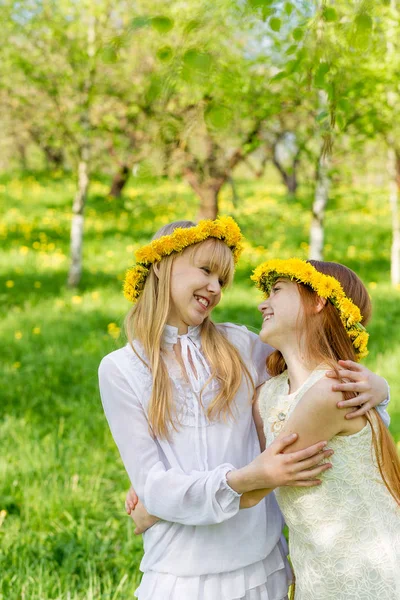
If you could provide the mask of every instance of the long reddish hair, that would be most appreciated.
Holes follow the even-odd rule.
[[[308,285],[297,283],[303,307],[303,314],[301,326],[301,335],[306,354],[306,361],[313,367],[322,364],[328,364],[338,374],[337,360],[356,360],[356,354],[350,338],[347,333],[340,319],[339,312],[329,300],[321,311],[315,311],[319,300],[317,293]],[[373,409],[365,415],[371,426],[373,445],[381,477],[395,500],[400,506],[400,462],[397,450],[393,440],[377,411]],[[362,316],[361,323],[365,326],[371,318],[372,308],[369,295],[364,285],[357,275],[349,268],[338,263],[309,260],[308,262],[318,271],[335,278],[340,282],[346,294],[360,309]],[[267,365],[269,373],[273,376],[281,374],[286,368],[285,360],[279,350],[275,350],[268,358]],[[350,393],[344,396],[351,397]]]

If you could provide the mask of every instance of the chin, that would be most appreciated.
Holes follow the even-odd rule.
[[[276,347],[273,342],[274,334],[273,336],[273,331],[268,331],[266,327],[265,329],[264,327],[260,330],[259,337],[263,343],[267,343],[272,346]]]

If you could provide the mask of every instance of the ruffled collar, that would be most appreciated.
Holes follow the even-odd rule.
[[[171,348],[174,345],[180,340],[185,338],[189,338],[199,349],[201,345],[201,325],[195,326],[188,326],[188,334],[178,335],[178,328],[167,324],[164,328],[162,339],[162,346]]]

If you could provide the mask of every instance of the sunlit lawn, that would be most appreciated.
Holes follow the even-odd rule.
[[[0,600],[100,599],[132,598],[138,580],[141,544],[122,508],[128,481],[104,419],[97,390],[97,366],[102,356],[123,344],[119,329],[128,306],[121,293],[123,271],[132,263],[133,251],[163,224],[176,218],[194,218],[198,204],[184,182],[132,181],[122,201],[107,200],[108,182],[102,178],[93,183],[87,209],[84,255],[85,272],[79,291],[66,290],[71,197],[75,188],[72,180],[63,177],[3,175],[0,179],[0,199],[3,216],[0,225],[1,374],[0,481]],[[373,298],[375,314],[370,328],[371,340],[367,364],[390,380],[392,392],[392,434],[400,441],[400,333],[400,291],[389,286],[390,214],[384,190],[375,190],[368,195],[359,191],[343,190],[335,196],[327,216],[326,259],[343,261],[363,276]],[[252,182],[238,181],[239,207],[233,207],[229,188],[223,192],[221,211],[236,216],[249,242],[234,285],[215,314],[218,320],[229,320],[257,328],[261,321],[255,308],[259,297],[247,279],[253,265],[268,257],[307,256],[309,201],[305,196],[297,204],[286,201],[281,186],[260,181]]]

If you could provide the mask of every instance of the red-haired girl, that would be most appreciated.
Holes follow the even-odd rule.
[[[259,308],[264,318],[259,338],[276,349],[266,360],[272,378],[262,388],[259,398],[259,408],[264,428],[267,446],[296,431],[298,438],[289,452],[306,447],[323,437],[335,452],[331,460],[333,467],[322,475],[322,486],[310,488],[281,487],[275,493],[289,529],[290,554],[296,578],[296,600],[368,600],[400,598],[400,462],[394,443],[376,410],[346,420],[346,411],[337,411],[337,404],[343,400],[342,393],[332,391],[331,381],[324,376],[327,368],[335,369],[339,358],[358,360],[367,354],[368,335],[364,327],[370,318],[371,308],[370,298],[361,280],[348,267],[335,263],[291,259],[268,261],[257,268],[253,278],[267,296]],[[250,506],[261,497],[261,492],[245,495]]]

